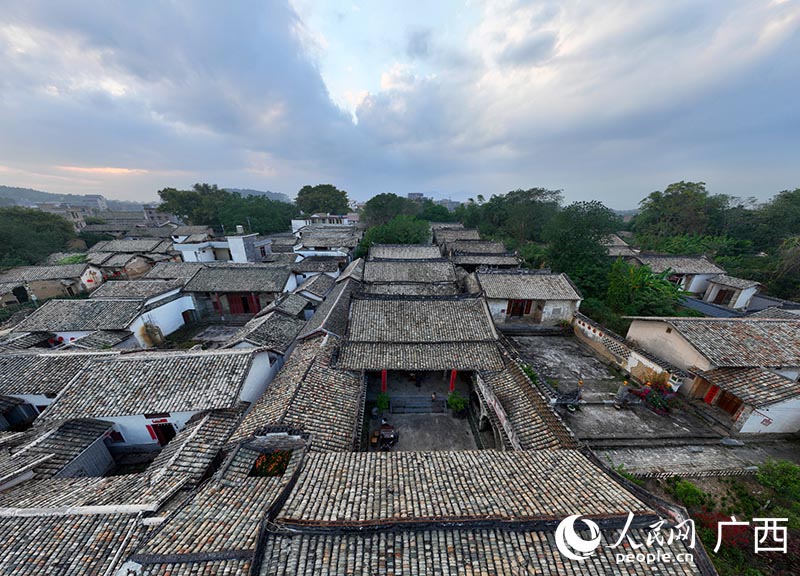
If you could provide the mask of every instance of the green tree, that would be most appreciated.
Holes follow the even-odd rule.
[[[598,201],[576,202],[559,211],[548,223],[544,232],[547,243],[547,262],[554,271],[567,273],[583,292],[588,296],[603,297],[607,289],[607,276],[610,266],[605,247],[600,243],[603,238],[617,230],[620,224],[620,218],[611,210]]]
[[[722,232],[725,211],[730,201],[730,197],[723,195],[709,195],[704,182],[681,182],[671,184],[663,191],[656,191],[640,202],[640,210],[633,223],[633,228],[637,235],[663,237],[668,237],[683,234],[706,235],[717,235]]]
[[[431,222],[452,222],[455,218],[453,213],[443,206],[435,203],[431,199],[426,199],[421,204],[416,214],[417,218]]]
[[[319,213],[344,214],[348,212],[349,206],[347,194],[344,190],[340,190],[331,184],[321,184],[314,186],[307,185],[302,187],[297,195],[295,202],[297,206],[304,214],[308,215]]]
[[[370,247],[374,244],[417,244],[427,242],[430,236],[430,228],[429,223],[409,215],[401,215],[394,218],[385,224],[369,228],[363,238],[356,255],[360,257],[366,255]]]
[[[210,226],[232,232],[237,225],[243,225],[247,231],[265,234],[289,230],[292,217],[299,213],[295,205],[270,199],[264,196],[249,196],[243,197],[237,193],[233,193],[220,189],[215,185],[195,184],[192,190],[177,190],[169,187],[158,192],[162,202],[159,210],[176,214],[192,224]]]
[[[38,210],[16,207],[0,208],[0,268],[36,264],[45,259],[49,254],[68,249],[67,243],[75,237],[73,225],[63,217]]]
[[[612,266],[608,278],[608,288],[606,302],[615,313],[623,315],[664,316],[675,315],[683,294],[679,287],[668,280],[669,270],[655,275],[648,266],[637,266],[628,264],[621,259],[617,259]]]
[[[379,226],[387,223],[397,216],[404,215],[415,215],[418,209],[417,205],[412,201],[392,193],[383,193],[370,198],[363,207],[362,211],[363,221],[370,226]]]

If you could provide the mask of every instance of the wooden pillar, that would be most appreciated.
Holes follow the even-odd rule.
[[[386,394],[387,390],[387,369],[386,371],[385,369],[381,371],[381,392]]]
[[[452,392],[451,393],[455,391],[455,387],[457,374],[457,370],[453,369],[454,370],[451,370],[449,386],[449,392]]]

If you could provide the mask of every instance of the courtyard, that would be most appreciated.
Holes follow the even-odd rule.
[[[613,404],[625,379],[625,375],[607,366],[572,336],[517,336],[512,338],[512,342],[522,358],[537,374],[540,381],[546,383],[559,394],[575,391],[579,381],[583,382],[583,403],[578,411],[571,413],[563,411],[562,418],[580,440],[601,441],[635,439],[717,439],[722,437],[721,432],[700,417],[684,402],[667,414],[658,414],[643,405],[632,405],[625,409],[617,410]]]

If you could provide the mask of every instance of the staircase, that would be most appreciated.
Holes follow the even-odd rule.
[[[394,414],[414,414],[437,413],[442,413],[446,412],[446,401],[438,399],[434,401],[429,396],[402,396],[400,397],[392,397],[390,401],[390,412]]]

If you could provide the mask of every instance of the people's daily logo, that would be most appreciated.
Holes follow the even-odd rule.
[[[561,521],[556,529],[555,538],[557,546],[562,555],[572,560],[582,561],[593,554],[600,544],[601,536],[599,526],[591,520],[587,519],[580,520],[589,532],[589,540],[584,540],[582,536],[576,531],[575,523],[582,515],[571,515]]]

